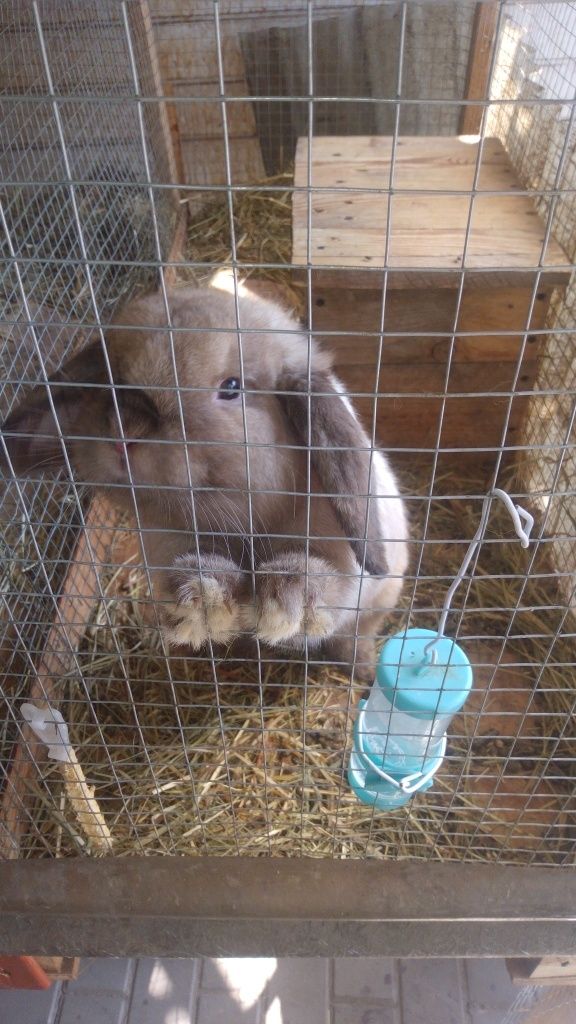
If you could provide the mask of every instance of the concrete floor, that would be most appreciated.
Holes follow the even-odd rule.
[[[503,960],[329,959],[221,959],[189,960],[188,959],[83,959],[77,981],[56,985],[46,992],[0,992],[0,1024],[198,1024],[501,1024],[519,992],[509,980]]]

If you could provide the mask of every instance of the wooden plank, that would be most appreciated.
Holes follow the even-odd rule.
[[[324,268],[311,267],[312,288],[337,288],[352,291],[381,290],[386,279],[388,291],[415,289],[458,289],[462,274],[462,270],[422,269],[399,270],[393,269],[384,270],[376,268],[369,271],[359,267],[346,267]],[[533,288],[535,274],[533,270],[513,268],[494,270],[466,270],[466,288],[484,292],[502,288]],[[541,286],[547,288],[558,287],[565,288],[570,279],[568,271],[558,268],[543,267],[541,274]],[[296,286],[307,287],[308,276],[306,271],[293,268],[293,281]]]
[[[220,16],[222,24],[232,23],[235,32],[280,26],[306,25],[307,13],[305,4],[288,3],[287,0],[234,0],[234,3],[223,7]],[[214,26],[214,11],[213,0],[195,0],[192,5],[189,0],[151,0],[151,6],[155,20],[162,24],[186,24],[192,21],[202,23],[208,28]],[[319,20],[371,5],[376,6],[382,0],[338,0],[337,8],[332,0],[325,2],[314,0],[314,20]]]
[[[368,859],[186,856],[141,856],[104,858],[68,857],[6,863],[0,867],[0,949],[37,954],[60,948],[63,953],[114,956],[319,956],[329,950],[333,956],[495,956],[565,950],[575,951],[572,872],[568,870],[489,863],[426,862]]]
[[[450,374],[447,397],[443,398],[444,368],[433,364],[411,366],[391,365],[381,368],[376,406],[376,435],[378,442],[387,448],[409,448],[434,450],[441,420],[440,448],[467,448],[476,459],[485,460],[487,450],[501,445],[508,412],[510,390],[512,383],[512,363],[491,365],[485,364],[454,364]],[[357,394],[353,401],[366,427],[370,429],[374,413],[375,368],[337,364],[334,368],[349,392]],[[521,430],[528,407],[528,397],[514,397],[504,444],[512,444],[521,437]],[[523,365],[523,375],[529,378],[520,386],[529,388],[539,365],[534,362]]]
[[[506,964],[510,977],[514,984],[521,985],[535,985],[572,986],[576,985],[576,957],[551,955],[540,958],[507,958]]]
[[[164,92],[162,77],[149,7],[147,0],[137,0],[136,4],[129,4],[127,8],[133,42],[135,44],[140,88],[145,95],[162,96]],[[165,102],[143,104],[143,113],[148,136],[157,167],[156,176],[161,182],[177,184],[178,170],[170,124],[170,120]],[[179,193],[175,188],[171,195],[175,208],[179,203]]]
[[[452,190],[470,190],[473,185],[478,153],[478,143],[466,144],[457,137],[404,136],[397,141],[394,164],[393,186],[397,189],[424,189],[428,192]],[[315,188],[332,186],[388,189],[392,151],[392,139],[387,136],[315,136],[312,141],[311,185]],[[477,186],[478,191],[513,191],[520,188],[508,157],[499,139],[487,138],[484,143],[481,166]],[[299,141],[295,171],[295,185],[302,186],[307,185],[307,137]]]
[[[349,390],[369,397],[376,392],[380,397],[380,402],[410,394],[417,396],[443,395],[447,363],[423,363],[419,361],[413,364],[381,364],[377,381],[375,362],[365,364],[335,363],[335,369],[345,382]],[[487,362],[471,363],[452,362],[450,370],[447,389],[448,394],[462,394],[473,398],[481,392],[510,393],[513,382],[515,367],[514,362]],[[530,361],[524,360],[521,370],[523,382],[519,383],[519,389],[529,389],[536,377],[539,364],[537,360]]]
[[[220,102],[199,102],[204,97],[219,97],[218,55],[213,16],[210,24],[184,14],[179,19],[167,22],[158,16],[155,21],[159,60],[166,87],[176,97],[190,97],[190,102],[174,104],[182,147],[184,182],[190,184],[212,186],[226,184],[226,168],[224,156],[224,129]],[[261,180],[265,174],[252,103],[231,103],[226,106],[227,131],[230,144],[233,183],[248,184]],[[222,41],[222,55],[225,96],[250,95],[238,35],[225,31]],[[206,201],[206,193],[192,196],[187,206],[196,212]]]
[[[504,431],[508,413],[511,379],[503,374],[498,366],[491,373],[487,363],[483,379],[474,364],[470,364],[465,380],[461,371],[451,373],[447,398],[426,396],[426,390],[442,395],[443,373],[438,367],[422,366],[415,372],[406,368],[388,367],[381,375],[376,408],[376,440],[383,448],[434,451],[441,419],[440,449],[468,449],[475,461],[485,461],[490,449],[520,443],[529,401],[527,397],[513,397],[508,429]],[[370,393],[352,399],[366,428],[371,431],[374,412],[374,375],[370,367],[353,369],[336,364],[335,370],[349,392]],[[538,365],[534,363],[524,366],[533,379]],[[480,378],[485,386],[486,395],[478,395]],[[496,378],[498,388],[492,386]],[[451,395],[458,391],[459,397]]]
[[[420,364],[446,368],[448,362],[451,340],[424,336],[416,338],[386,336],[382,342],[381,363],[386,370],[392,366],[400,366],[404,373],[410,373],[410,367]],[[452,365],[467,363],[473,365],[515,365],[522,347],[522,340],[517,336],[476,336],[456,337],[452,353]],[[370,337],[324,335],[316,334],[324,349],[333,353],[334,361],[340,366],[364,366],[373,367],[378,356],[379,340],[376,336]],[[536,364],[540,346],[539,339],[535,338],[527,343],[528,349],[525,360]]]
[[[393,139],[385,137],[351,138],[336,137],[313,140],[312,186],[321,189],[313,194],[310,248],[312,266],[333,265],[358,269],[382,268],[387,251],[387,266],[421,272],[423,267],[447,270],[461,267],[470,211],[469,195],[433,195],[435,189],[473,188],[477,144],[467,145],[458,139],[403,138],[396,155],[394,185],[427,192],[390,196],[367,189],[389,187]],[[483,156],[482,191],[505,191],[505,195],[479,194],[474,201],[468,238],[465,267],[479,270],[491,267],[500,271],[536,267],[540,261],[544,229],[529,198],[513,194],[519,187],[500,141],[488,139]],[[304,191],[293,194],[293,262],[297,265],[308,264],[308,193]],[[544,266],[556,268],[568,280],[568,271],[560,269],[570,262],[560,247],[551,239],[545,252]],[[308,176],[306,138],[298,141],[294,185],[306,188]],[[392,202],[388,253],[386,243],[388,203]],[[321,190],[328,185],[343,191],[331,195]],[[346,192],[347,187],[361,190]]]
[[[78,977],[80,965],[80,958],[76,957],[50,956],[37,956],[38,962],[51,982],[62,980],[73,980]]]
[[[362,57],[366,62],[371,87],[365,95],[376,97],[393,97],[397,90],[402,29],[403,27],[401,80],[403,97],[421,98],[422,102],[407,104],[401,108],[400,129],[402,135],[431,136],[457,134],[460,110],[456,102],[461,100],[465,85],[465,64],[471,32],[474,10],[471,3],[449,2],[438,3],[407,3],[404,18],[399,18],[399,9],[394,3],[362,11]],[[394,135],[396,111],[392,103],[373,104],[376,134]],[[429,97],[443,97],[447,104],[429,104],[424,100]],[[350,126],[340,134],[352,134],[355,128]]]
[[[119,516],[104,498],[95,498],[86,516],[86,528],[81,534],[63,586],[58,605],[58,616],[50,630],[44,653],[40,661],[27,699],[34,702],[58,700],[58,681],[73,668],[74,653],[84,633],[100,591],[99,586],[100,563],[107,562]],[[6,859],[18,858],[20,842],[26,830],[27,820],[26,810],[30,797],[30,783],[38,769],[38,762],[43,746],[27,724],[23,724],[21,734],[0,801],[0,823],[3,827],[0,839],[0,854]]]
[[[183,160],[179,127],[175,108],[166,102],[143,105],[143,113],[149,140],[155,162],[154,180],[175,185],[183,180]],[[169,86],[165,87],[162,77],[148,0],[139,0],[135,5],[128,5],[128,13],[133,37],[140,43],[138,55],[138,70],[141,90],[146,94],[160,96],[170,92]],[[167,255],[168,264],[182,260],[186,233],[187,209],[180,201],[179,191],[176,187],[169,192],[173,215],[173,222],[171,226],[171,241]],[[177,269],[168,265],[165,274],[166,284],[173,284],[177,278]]]
[[[191,98],[191,85],[174,81],[171,85],[173,96],[186,98],[188,102],[175,105],[178,118],[179,132],[182,141],[223,140],[223,123],[220,103],[205,103]],[[227,105],[227,118],[230,138],[255,139],[255,128],[252,104],[242,102]],[[203,84],[193,85],[193,96],[198,97],[210,94],[212,86]],[[241,83],[232,83],[226,92],[230,96],[238,95],[242,92]]]
[[[188,90],[182,94],[192,97],[206,95],[220,97],[218,65],[218,55],[214,19],[208,24],[198,24],[195,20],[184,16],[177,21],[166,23],[156,16],[153,20],[163,78],[175,86],[180,86]],[[246,87],[244,62],[237,38],[224,32],[221,42],[222,63],[227,94],[230,87],[242,84]],[[207,92],[198,92],[199,86],[204,86]],[[213,105],[203,104],[206,110]],[[250,95],[237,91],[237,95]]]
[[[469,58],[465,100],[489,100],[489,72],[497,25],[499,4],[498,0],[485,0],[476,4]],[[465,135],[476,135],[481,131],[483,106],[463,106],[460,124],[460,134]]]
[[[457,294],[455,290],[441,289],[409,290],[391,290],[386,297],[384,327],[387,334],[382,345],[382,361],[384,365],[395,363],[414,365],[418,362],[445,364],[450,338],[427,336],[427,332],[452,332],[456,316]],[[492,361],[499,362],[516,361],[522,342],[522,333],[526,327],[532,294],[530,289],[493,289],[488,302],[485,292],[465,289],[457,325],[457,331],[480,331],[489,333],[476,336],[457,336],[453,357],[454,361],[479,362]],[[312,327],[324,346],[332,351],[340,364],[372,363],[378,354],[378,332],[380,327],[382,294],[378,291],[313,288]],[[529,330],[535,331],[544,325],[551,292],[543,289],[537,294]],[[355,331],[374,331],[373,337],[325,335],[327,331],[346,331],[347,327]],[[528,340],[529,360],[537,357],[537,339]],[[394,331],[414,332],[418,337],[394,337]],[[519,331],[517,336],[503,335],[500,331]]]
[[[426,268],[453,269],[461,266],[466,239],[470,203],[467,197],[396,196],[392,201],[391,231],[387,264],[392,268]],[[525,209],[526,199],[518,196],[509,199],[499,196],[477,197],[472,213],[464,265],[472,269],[536,267],[539,263],[543,228],[533,211]],[[341,204],[337,212],[333,203],[331,211],[323,204],[318,214],[313,208],[310,253],[312,265],[365,266],[383,267],[386,250],[386,220],[388,198],[367,193],[357,193],[350,204],[352,224],[345,224]],[[293,234],[294,262],[300,265],[307,263],[307,226],[297,225]],[[544,266],[564,265],[569,262],[554,241],[547,246]],[[359,209],[361,224],[355,227],[356,213]]]
[[[493,462],[494,456],[485,450],[501,445],[509,404],[507,394],[511,389],[521,344],[519,336],[499,336],[497,328],[519,330],[525,326],[532,291],[526,289],[494,290],[488,295],[473,289],[464,293],[459,326],[463,329],[493,329],[495,333],[484,337],[457,337],[444,412],[440,447],[470,449],[465,461]],[[387,337],[384,343],[378,385],[382,396],[377,399],[376,438],[384,448],[435,449],[443,398],[430,397],[430,391],[443,392],[449,344],[446,339],[425,337]],[[322,330],[376,330],[379,323],[381,295],[375,291],[313,290],[314,334],[333,355],[336,371],[348,389],[365,394],[353,402],[370,431],[374,410],[375,373],[378,344],[374,337],[322,335]],[[441,289],[433,291],[392,291],[387,298],[386,330],[451,329],[455,313],[456,293]],[[533,386],[539,364],[540,337],[536,332],[529,337],[517,389],[528,390]],[[505,441],[509,444],[520,438],[528,400],[521,396],[513,398],[508,432]],[[550,292],[540,291],[537,298],[531,324],[534,331],[545,322]],[[282,303],[282,297],[273,285],[251,278],[246,286]],[[494,392],[499,387],[505,394],[478,395],[478,391]],[[460,391],[468,397],[455,397]]]
[[[188,206],[178,198],[181,194],[177,193],[178,201],[175,205],[175,222],[172,241],[168,254],[164,275],[166,285],[171,286],[177,283],[179,273],[179,263],[183,262],[186,243],[188,219]],[[176,109],[173,104],[166,103],[166,110],[169,122],[171,138],[173,143],[176,166],[177,181],[181,183],[185,180],[183,155]],[[165,90],[169,87],[165,86]]]
[[[475,460],[485,460],[489,450],[500,446],[508,407],[508,398],[501,396],[482,397],[471,395],[464,398],[450,397],[446,399],[439,448],[444,449],[468,449]],[[406,448],[429,451],[435,450],[443,403],[441,398],[401,395],[393,398],[383,398],[378,401],[376,434],[378,442],[385,448]],[[518,397],[513,400],[509,426],[504,441],[505,447],[521,440],[521,428],[528,408],[528,399]],[[371,425],[373,412],[373,398],[357,398],[353,402],[368,429]],[[346,375],[343,371],[341,375],[344,380]]]

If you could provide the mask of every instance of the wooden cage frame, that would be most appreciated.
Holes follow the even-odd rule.
[[[30,788],[40,742],[24,724],[0,803],[4,830],[0,847],[0,953],[13,955],[298,956],[511,956],[576,955],[576,906],[571,872],[553,868],[435,863],[296,859],[166,858],[17,860]],[[99,593],[99,570],[88,553],[106,563],[116,523],[114,510],[101,498],[92,501],[62,588],[58,608],[29,698],[36,701],[50,697],[57,680],[70,665]],[[479,3],[475,39],[469,73],[469,97],[485,96],[486,40],[493,30],[495,3]],[[183,180],[175,114],[169,103],[161,104],[166,159],[178,204],[177,184]],[[148,3],[141,0],[132,16],[142,19],[149,45],[148,87],[163,93]],[[169,264],[180,261],[186,225],[185,205],[180,204]],[[477,107],[465,108],[461,130],[477,127]],[[167,267],[168,282],[175,268]]]

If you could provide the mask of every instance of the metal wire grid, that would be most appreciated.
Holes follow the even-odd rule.
[[[95,323],[100,312],[107,319],[119,299],[140,284],[153,281],[156,271],[139,267],[135,261],[140,255],[159,255],[150,245],[151,221],[146,192],[133,184],[140,171],[141,138],[124,28],[117,3],[85,5],[44,2],[4,4],[0,17],[0,52],[2,56],[2,176],[3,270],[0,297],[3,327],[1,407],[5,416],[25,383],[40,380],[87,339],[83,322]],[[28,657],[39,660],[51,621],[58,618],[56,600],[84,518],[85,499],[70,483],[16,485],[13,481],[2,495],[3,544],[2,577],[3,604],[2,629],[6,647],[14,627]],[[163,256],[172,231],[166,193],[159,197],[157,218],[162,234]],[[4,724],[5,750],[19,732],[11,714]],[[158,148],[158,128],[153,122],[147,135],[151,163]],[[101,96],[98,118],[81,99],[87,94]],[[20,663],[11,652],[7,672],[23,673]],[[102,99],[111,94],[124,100],[111,109]],[[141,55],[147,43],[141,35],[133,43]],[[70,94],[70,102],[56,105],[54,96]],[[80,266],[86,257],[100,262],[86,270]],[[133,265],[122,269],[121,260],[132,255]],[[24,678],[15,695],[23,695],[27,685]],[[106,259],[119,261],[110,271]],[[25,326],[33,318],[36,327]]]
[[[562,986],[549,986],[528,985],[522,987],[502,1020],[502,1024],[521,1024],[528,1019],[544,1020],[550,1014],[567,1011],[567,1020],[570,1010],[576,1009],[576,999],[572,987]]]
[[[562,808],[549,811],[549,799],[536,791],[528,795],[519,793],[510,782],[511,777],[523,778],[515,769],[527,760],[521,746],[524,731],[533,721],[542,717],[542,711],[535,712],[533,704],[529,701],[512,715],[514,735],[502,755],[496,757],[496,782],[488,780],[487,799],[472,798],[472,806],[457,805],[456,801],[432,797],[432,802],[441,813],[441,824],[430,824],[424,804],[416,804],[402,820],[401,839],[412,837],[411,855],[423,857],[441,857],[441,832],[450,832],[453,847],[460,859],[490,858],[504,861],[522,858],[527,861],[544,861],[550,863],[569,863],[571,858],[572,838],[570,827],[570,795],[566,795],[570,786],[572,754],[568,712],[552,716],[558,727],[558,735],[552,744],[543,741],[539,778],[546,778],[564,794]],[[146,714],[147,709],[146,690],[135,691],[132,677],[134,658],[123,651],[119,628],[110,628],[106,594],[102,593],[103,618],[91,628],[108,630],[121,667],[121,682],[125,688],[121,700],[112,694],[94,696],[84,678],[85,661],[82,655],[75,657],[76,694],[63,703],[64,712],[73,712],[73,705],[82,702],[88,704],[97,729],[100,748],[105,745],[107,762],[114,781],[114,798],[110,803],[110,820],[123,815],[133,822],[134,851],[141,852],[156,848],[171,852],[178,852],[178,828],[173,816],[163,782],[163,751],[150,746],[147,741]],[[465,544],[464,540],[456,537],[439,539],[433,535],[434,511],[441,503],[483,498],[483,494],[466,494],[460,487],[448,486],[448,494],[442,495],[441,474],[447,458],[458,458],[457,454],[443,451],[440,442],[444,414],[449,397],[449,388],[457,326],[466,275],[463,269],[460,278],[453,328],[449,336],[450,347],[446,367],[444,389],[438,393],[441,403],[437,434],[431,447],[413,453],[427,456],[427,477],[424,493],[408,493],[407,499],[411,507],[421,506],[423,513],[422,533],[415,539],[416,559],[407,581],[410,620],[415,624],[430,624],[439,611],[444,591],[450,580],[426,572],[427,556],[439,543]],[[227,680],[223,675],[221,662],[211,653],[208,666],[197,681],[202,695],[191,699],[200,707],[216,697],[215,710],[219,740],[205,751],[206,767],[211,777],[223,776],[227,785],[226,813],[230,818],[238,853],[275,852],[274,830],[267,812],[264,821],[241,820],[235,810],[242,798],[238,786],[233,739],[228,724]],[[526,572],[510,573],[515,595],[508,606],[492,609],[499,614],[493,637],[489,640],[474,629],[474,619],[478,609],[470,599],[472,583],[458,612],[450,634],[465,638],[464,644],[476,643],[474,661],[485,669],[493,683],[498,672],[516,669],[526,672],[535,668],[509,654],[519,636],[513,625],[524,608],[524,595],[530,571],[535,568],[537,552],[555,543],[554,537],[547,537],[550,521],[545,515],[536,549]],[[173,658],[166,657],[162,681],[165,685],[165,701],[158,702],[157,711],[172,715],[170,728],[181,745],[187,766],[185,781],[195,808],[195,832],[200,835],[199,848],[202,852],[219,852],[219,838],[211,829],[211,812],[203,810],[197,792],[198,780],[188,758],[197,731],[183,713],[189,711],[190,694],[183,687]],[[105,706],[120,713],[127,702],[131,710],[139,749],[144,755],[147,770],[156,783],[157,811],[147,835],[141,835],[137,823],[138,793],[133,781],[123,777],[122,766],[116,762],[115,748],[108,738],[108,729],[100,724],[104,717]],[[115,23],[121,25],[132,81],[125,83],[126,103],[113,110],[131,108],[130,123],[138,126],[134,152],[135,180],[128,187],[141,190],[153,212],[153,223],[159,223],[156,205],[162,193],[162,181],[156,180],[149,141],[146,136],[143,114],[146,103],[138,102],[139,90],[135,45],[127,15],[127,5],[120,5],[121,15]],[[315,833],[318,829],[307,793],[311,786],[322,799],[322,781],[318,772],[315,779],[314,741],[308,728],[316,685],[314,656],[307,652],[302,668],[300,720],[302,739],[301,792],[297,814],[301,830],[293,853],[314,852]],[[338,797],[326,819],[330,821],[332,855],[394,855],[396,851],[383,844],[380,818],[374,813],[360,845],[355,842],[343,809],[346,797],[342,746],[337,750],[338,764],[330,769],[329,774],[338,781]],[[222,16],[219,4],[211,5],[212,21],[205,31],[213,33],[219,55],[218,74],[226,171],[226,180],[234,272],[240,274],[245,268],[237,263],[235,247],[234,198],[236,187],[227,118],[229,107],[237,98],[226,94],[222,37]],[[273,717],[274,703],[267,700],[265,685],[269,669],[267,657],[261,656],[255,664],[248,666],[256,687],[263,770],[256,783],[249,777],[249,784],[278,789],[278,782],[267,762],[268,722]],[[545,253],[559,205],[572,195],[564,196],[566,168],[570,160],[569,142],[573,104],[563,97],[569,112],[568,121],[564,122],[564,134],[552,176],[544,185],[554,193],[548,196],[547,218],[542,257]],[[394,112],[393,151],[403,131],[404,93],[403,72],[407,23],[415,4],[405,3],[398,6],[400,25],[395,96],[384,100]],[[306,4],[306,46],[308,75],[306,104],[308,112],[307,134],[310,141],[316,134],[315,119],[320,93],[317,87],[314,39],[317,27],[315,4]],[[538,442],[540,450],[553,460],[552,483],[538,489],[556,493],[559,489],[560,473],[574,447],[566,430],[571,423],[565,423],[563,438],[548,435]],[[87,264],[94,284],[93,293],[96,303],[96,323],[106,324],[108,312],[105,301],[97,292],[98,276],[109,268],[110,259],[85,253],[60,262],[77,267]],[[463,738],[469,746],[468,760],[474,762],[475,751],[486,735],[484,725],[490,714],[485,699],[479,710],[474,713],[472,732]],[[549,658],[536,668],[536,676],[541,679],[546,673],[548,659],[554,661],[553,648],[559,641],[572,635],[570,621],[563,613],[564,606],[560,596],[556,609],[559,613],[558,633],[550,638]],[[159,232],[154,230],[154,251],[148,259],[130,259],[122,261],[137,268],[158,268],[164,260]],[[462,263],[465,267],[483,148],[481,140],[470,203]],[[46,838],[36,818],[30,818],[29,849],[36,853],[47,847]],[[504,838],[496,842],[485,827],[494,804],[502,813]],[[375,339],[380,355],[386,342],[385,317],[389,275],[385,268],[380,331]],[[26,278],[30,261],[14,251],[13,265],[20,269],[20,297],[32,289]],[[505,37],[517,5],[500,5],[498,43]],[[353,713],[352,690],[338,713],[341,729],[339,736],[349,730]],[[41,797],[49,805],[54,803],[53,784],[43,765],[39,765]],[[51,144],[60,160],[70,167],[67,136],[62,132],[57,140],[52,134]],[[100,118],[103,105],[90,102],[83,106],[79,88],[75,88],[74,103],[81,115],[83,109],[87,124],[88,112],[97,111]],[[432,579],[438,586],[431,605],[423,604],[420,595],[421,586]],[[363,393],[371,395],[374,412],[371,422],[372,442],[376,443],[376,409],[382,396],[376,387]],[[549,389],[568,401],[573,397],[573,386],[565,388],[565,380],[556,379]],[[393,231],[393,205],[389,204],[386,251],[382,255],[382,266],[387,269],[389,240]],[[449,757],[444,768],[445,778],[453,778],[455,772],[462,777],[464,766],[457,767],[457,760]],[[259,454],[240,440],[239,445],[247,464],[248,478],[251,460]],[[530,314],[527,319],[524,345],[527,341],[532,309],[539,284],[539,268],[535,267],[536,272]],[[44,29],[42,7],[35,7],[35,32],[40,38]],[[28,182],[45,178],[46,172],[37,165],[28,168]],[[36,523],[60,521],[41,507],[36,516]],[[492,57],[493,82],[498,78],[498,55],[503,51],[496,45]],[[312,284],[310,270],[308,276],[308,322],[312,323]],[[32,532],[39,562],[45,564],[46,554],[38,544],[38,530]],[[516,386],[506,395],[509,404],[506,426],[509,422],[513,401],[520,389]],[[435,107],[439,97],[418,97],[418,105]],[[382,183],[382,190],[394,188],[395,163],[393,158],[389,181]],[[49,574],[44,582],[48,595],[56,595],[57,589]],[[549,118],[550,105],[533,103],[543,117]],[[18,382],[21,364],[15,364],[7,378]],[[240,354],[244,333],[236,305]],[[527,451],[534,447],[532,438],[513,447]],[[40,653],[41,637],[35,637],[29,653]],[[86,770],[90,770],[92,750],[88,746],[84,751]],[[493,105],[489,114],[496,107],[496,116],[501,117],[510,105]],[[313,193],[309,168],[307,193],[309,210]],[[569,320],[558,336],[569,342]],[[529,181],[527,187],[538,194],[541,189],[541,183]],[[522,5],[523,19],[533,14],[531,5]],[[504,451],[505,429],[497,460],[497,470]],[[490,548],[503,541],[486,541],[482,558]],[[573,571],[574,560],[566,563],[564,579]],[[82,182],[85,165],[71,175]],[[62,570],[62,555],[60,550],[53,560]],[[103,770],[95,758],[93,768],[96,777]],[[109,91],[104,76],[101,87],[108,101]],[[572,39],[566,39],[564,52],[569,56]],[[76,509],[81,507],[73,487],[72,496]],[[11,702],[12,721],[16,724],[16,706]],[[502,698],[504,708],[509,691],[504,686]],[[567,675],[574,672],[571,662],[565,665]],[[22,617],[22,623],[29,624],[28,609]],[[249,537],[254,541],[255,532],[252,520]],[[91,311],[85,318],[90,325],[94,323]],[[35,88],[42,89],[41,80],[36,76]],[[521,108],[515,98],[512,106],[515,112]],[[63,210],[74,223],[69,206]],[[234,5],[226,5],[226,14],[230,14]],[[40,302],[46,295],[39,286]],[[207,786],[204,779],[201,788],[204,795]],[[502,741],[488,733],[489,740]],[[118,750],[118,756],[125,756],[125,750]],[[82,9],[76,4],[73,15]],[[287,102],[297,97],[281,97]],[[172,337],[176,328],[170,324]],[[44,54],[47,61],[48,51],[45,46]],[[347,97],[338,97],[346,104]],[[547,822],[543,833],[542,820]],[[554,324],[554,336],[559,334]],[[112,677],[111,686],[118,681]],[[46,621],[39,615],[39,623]],[[564,7],[551,4],[546,7]],[[48,603],[54,609],[54,600]],[[146,660],[146,651],[140,657]]]
[[[525,11],[522,5],[511,7],[501,42],[502,54],[498,95],[503,98],[526,99],[526,106],[516,106],[513,112],[503,105],[492,116],[491,130],[504,142],[524,185],[545,191],[553,187],[559,159],[569,133],[568,150],[559,180],[562,190],[555,203],[552,231],[572,260],[576,251],[574,190],[576,171],[569,102],[576,88],[576,71],[571,49],[576,23],[576,12],[571,4],[556,4]],[[537,448],[544,443],[553,446],[527,459],[527,487],[539,496],[548,521],[547,532],[556,539],[552,546],[554,562],[562,577],[561,587],[568,603],[574,602],[572,573],[575,559],[572,537],[576,520],[576,507],[573,494],[576,469],[573,451],[565,451],[557,486],[553,486],[558,453],[573,415],[573,396],[576,383],[576,365],[573,330],[576,300],[573,281],[565,294],[557,297],[550,311],[548,326],[561,328],[562,333],[548,335],[538,387],[542,393],[533,403],[527,429],[527,439]],[[540,212],[546,217],[550,207],[550,198],[546,193],[536,201]],[[538,102],[539,97],[558,101],[556,105],[543,109]]]
[[[459,3],[456,18],[454,4],[409,3],[405,17],[399,3],[374,5],[352,10],[348,4],[329,4],[322,18],[316,13],[312,55],[316,96],[347,97],[347,103],[315,101],[314,135],[393,135],[397,108],[393,103],[375,103],[366,101],[394,98],[401,60],[404,98],[418,99],[423,96],[459,101],[464,92],[475,3],[468,0]],[[260,101],[254,107],[267,173],[272,175],[292,166],[297,139],[307,135],[309,70],[306,15],[306,3],[291,5],[291,23],[242,32],[240,36],[250,91],[256,96],[274,95],[276,102]],[[457,135],[460,112],[457,106],[415,104],[403,109],[402,134]],[[388,40],[384,52],[378,41]]]

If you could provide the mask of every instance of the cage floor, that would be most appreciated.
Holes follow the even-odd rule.
[[[115,555],[120,564],[105,580],[105,600],[98,605],[79,654],[84,678],[61,681],[62,708],[71,739],[111,831],[116,854],[243,855],[449,859],[566,865],[573,855],[574,814],[572,761],[574,734],[566,726],[574,698],[571,637],[562,635],[557,583],[547,567],[544,545],[527,579],[527,553],[511,540],[508,514],[495,507],[474,579],[459,590],[447,632],[459,636],[475,668],[474,690],[462,713],[452,721],[447,757],[432,789],[395,812],[376,812],[356,800],[345,779],[353,713],[362,689],[350,687],[349,678],[333,667],[297,663],[261,664],[165,657],[146,597],[145,579],[139,568],[133,533],[118,533]],[[416,583],[406,583],[405,609],[389,624],[392,632],[403,624],[434,627],[451,577],[462,560],[464,547],[453,541],[474,535],[481,501],[441,496],[483,494],[485,483],[460,473],[437,478],[437,495],[431,503],[428,536]],[[34,788],[34,825],[24,841],[23,855],[69,856],[91,851],[65,798],[58,770],[46,763]],[[409,494],[427,494],[429,472],[412,467],[402,477]],[[421,536],[426,500],[411,503],[414,538]]]

